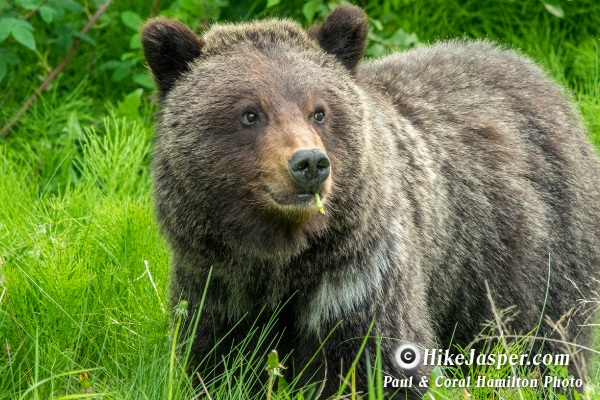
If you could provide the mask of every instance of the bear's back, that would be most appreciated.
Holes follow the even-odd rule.
[[[514,51],[502,48],[487,41],[447,41],[398,53],[363,63],[358,72],[359,78],[383,88],[389,95],[401,114],[417,124],[424,119],[460,125],[462,120],[471,125],[476,120],[485,118],[514,123],[518,113],[525,113],[527,118],[540,116],[544,121],[554,114],[553,123],[575,120],[580,124],[569,103],[565,99],[564,91],[556,84],[536,65],[528,59]],[[540,134],[546,134],[540,129]]]
[[[467,322],[485,296],[485,281],[492,282],[496,279],[481,272],[479,266],[487,264],[497,265],[496,272],[515,284],[503,288],[507,298],[516,303],[519,309],[532,317],[542,311],[529,305],[536,304],[546,288],[547,266],[540,264],[540,255],[551,258],[553,282],[567,277],[577,282],[587,282],[581,274],[589,274],[591,269],[598,273],[600,240],[600,209],[597,203],[600,196],[600,171],[597,153],[586,138],[586,131],[563,89],[546,76],[542,69],[516,52],[498,47],[486,41],[449,41],[392,55],[363,63],[358,71],[358,82],[370,92],[383,91],[401,118],[406,118],[416,129],[435,162],[446,196],[440,200],[439,206],[448,208],[445,232],[438,232],[438,243],[448,243],[447,257],[431,267],[429,286],[449,287],[442,282],[449,279],[458,281],[449,297],[462,297],[465,301],[461,309],[450,309],[447,303],[430,298],[430,311],[439,314],[441,336],[452,335],[453,323],[444,324],[444,316],[452,314]],[[549,307],[549,315],[559,316],[568,307],[559,300],[563,298],[558,288],[570,286],[564,282],[550,286],[550,297],[556,299]],[[531,289],[532,279],[539,288],[539,294]],[[592,286],[580,289],[585,293],[593,291]]]

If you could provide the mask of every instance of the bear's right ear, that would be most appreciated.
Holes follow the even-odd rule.
[[[158,87],[160,100],[164,100],[165,95],[169,92],[181,74],[190,69],[189,62],[200,56],[203,43],[201,39],[185,25],[175,20],[160,17],[148,20],[141,29],[141,40],[145,57]]]
[[[351,72],[353,73],[364,52],[369,26],[368,20],[366,14],[361,8],[354,6],[344,6],[335,9],[327,16],[321,25],[311,27],[308,31],[308,35],[319,43],[320,46],[327,52],[337,57],[340,62]]]

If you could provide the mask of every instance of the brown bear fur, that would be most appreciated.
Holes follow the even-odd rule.
[[[499,310],[513,306],[518,315],[510,324],[511,331],[524,334],[535,329],[542,315],[556,322],[567,314],[567,339],[590,346],[589,315],[580,311],[582,300],[593,297],[600,267],[600,170],[596,152],[586,139],[586,132],[566,93],[525,57],[485,41],[449,41],[361,63],[368,27],[365,13],[357,7],[336,8],[321,25],[304,31],[296,21],[276,20],[213,26],[200,38],[179,22],[161,18],[149,20],[142,29],[143,50],[158,86],[161,103],[154,154],[155,199],[159,221],[173,251],[171,293],[173,304],[183,298],[197,311],[210,267],[213,274],[192,350],[196,364],[243,318],[216,350],[218,359],[245,335],[260,314],[263,318],[285,303],[277,316],[277,329],[285,331],[278,349],[285,354],[291,352],[293,365],[303,367],[317,351],[320,341],[335,328],[316,364],[327,365],[326,394],[338,391],[340,374],[345,374],[373,320],[372,334],[432,347],[469,344],[492,317],[485,282]],[[311,197],[296,188],[286,165],[296,149],[323,149],[331,161],[331,173],[318,189],[327,214],[320,215]],[[395,340],[382,341],[383,372],[397,377],[429,375],[427,366],[403,372],[394,361]],[[366,366],[361,362],[357,373],[359,389],[365,390]],[[544,322],[537,336],[560,337]],[[563,351],[557,342],[546,341],[544,352]],[[241,118],[250,111],[257,119],[249,126]],[[375,341],[367,341],[366,354],[375,354]],[[315,121],[317,109],[325,113],[324,122]]]

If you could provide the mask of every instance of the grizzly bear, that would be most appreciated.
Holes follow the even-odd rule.
[[[368,30],[366,14],[354,5],[336,8],[322,23],[305,31],[296,21],[276,19],[236,24],[214,24],[201,38],[179,22],[164,18],[150,19],[142,28],[143,51],[159,90],[161,108],[156,129],[153,175],[157,218],[172,248],[171,297],[173,304],[186,299],[192,315],[198,310],[210,270],[211,276],[192,346],[193,366],[220,361],[252,328],[272,318],[280,335],[279,352],[289,356],[290,375],[313,364],[313,379],[323,381],[322,394],[336,393],[368,333],[369,337],[356,367],[357,389],[367,391],[367,370],[379,350],[383,376],[414,378],[415,385],[400,395],[418,399],[418,380],[429,376],[432,366],[423,362],[410,369],[396,360],[396,348],[407,342],[426,349],[469,345],[495,317],[494,312],[511,308],[513,317],[504,328],[505,335],[535,334],[544,353],[563,352],[559,338],[590,347],[591,299],[597,288],[600,269],[600,169],[597,154],[567,93],[523,55],[486,41],[448,41],[362,62]],[[326,213],[317,208],[317,194]]]

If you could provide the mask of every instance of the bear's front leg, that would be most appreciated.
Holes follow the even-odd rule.
[[[337,394],[342,386],[346,386],[342,393],[350,393],[351,389],[350,382],[345,381],[356,360],[356,391],[367,393],[369,376],[374,380],[380,373],[384,386],[384,392],[393,398],[406,399],[420,399],[427,386],[421,383],[424,376],[428,382],[431,366],[424,366],[422,360],[409,368],[402,367],[409,364],[410,356],[399,361],[396,352],[401,345],[409,343],[420,349],[429,347],[435,342],[425,308],[416,306],[398,311],[400,312],[383,314],[383,310],[389,310],[391,303],[378,308],[379,313],[373,313],[373,306],[350,314],[337,325],[324,324],[319,335],[324,343],[321,357],[321,372],[315,376],[326,378],[323,394],[329,396]],[[379,355],[381,362],[380,370],[376,359]],[[360,351],[364,342],[364,349]]]

